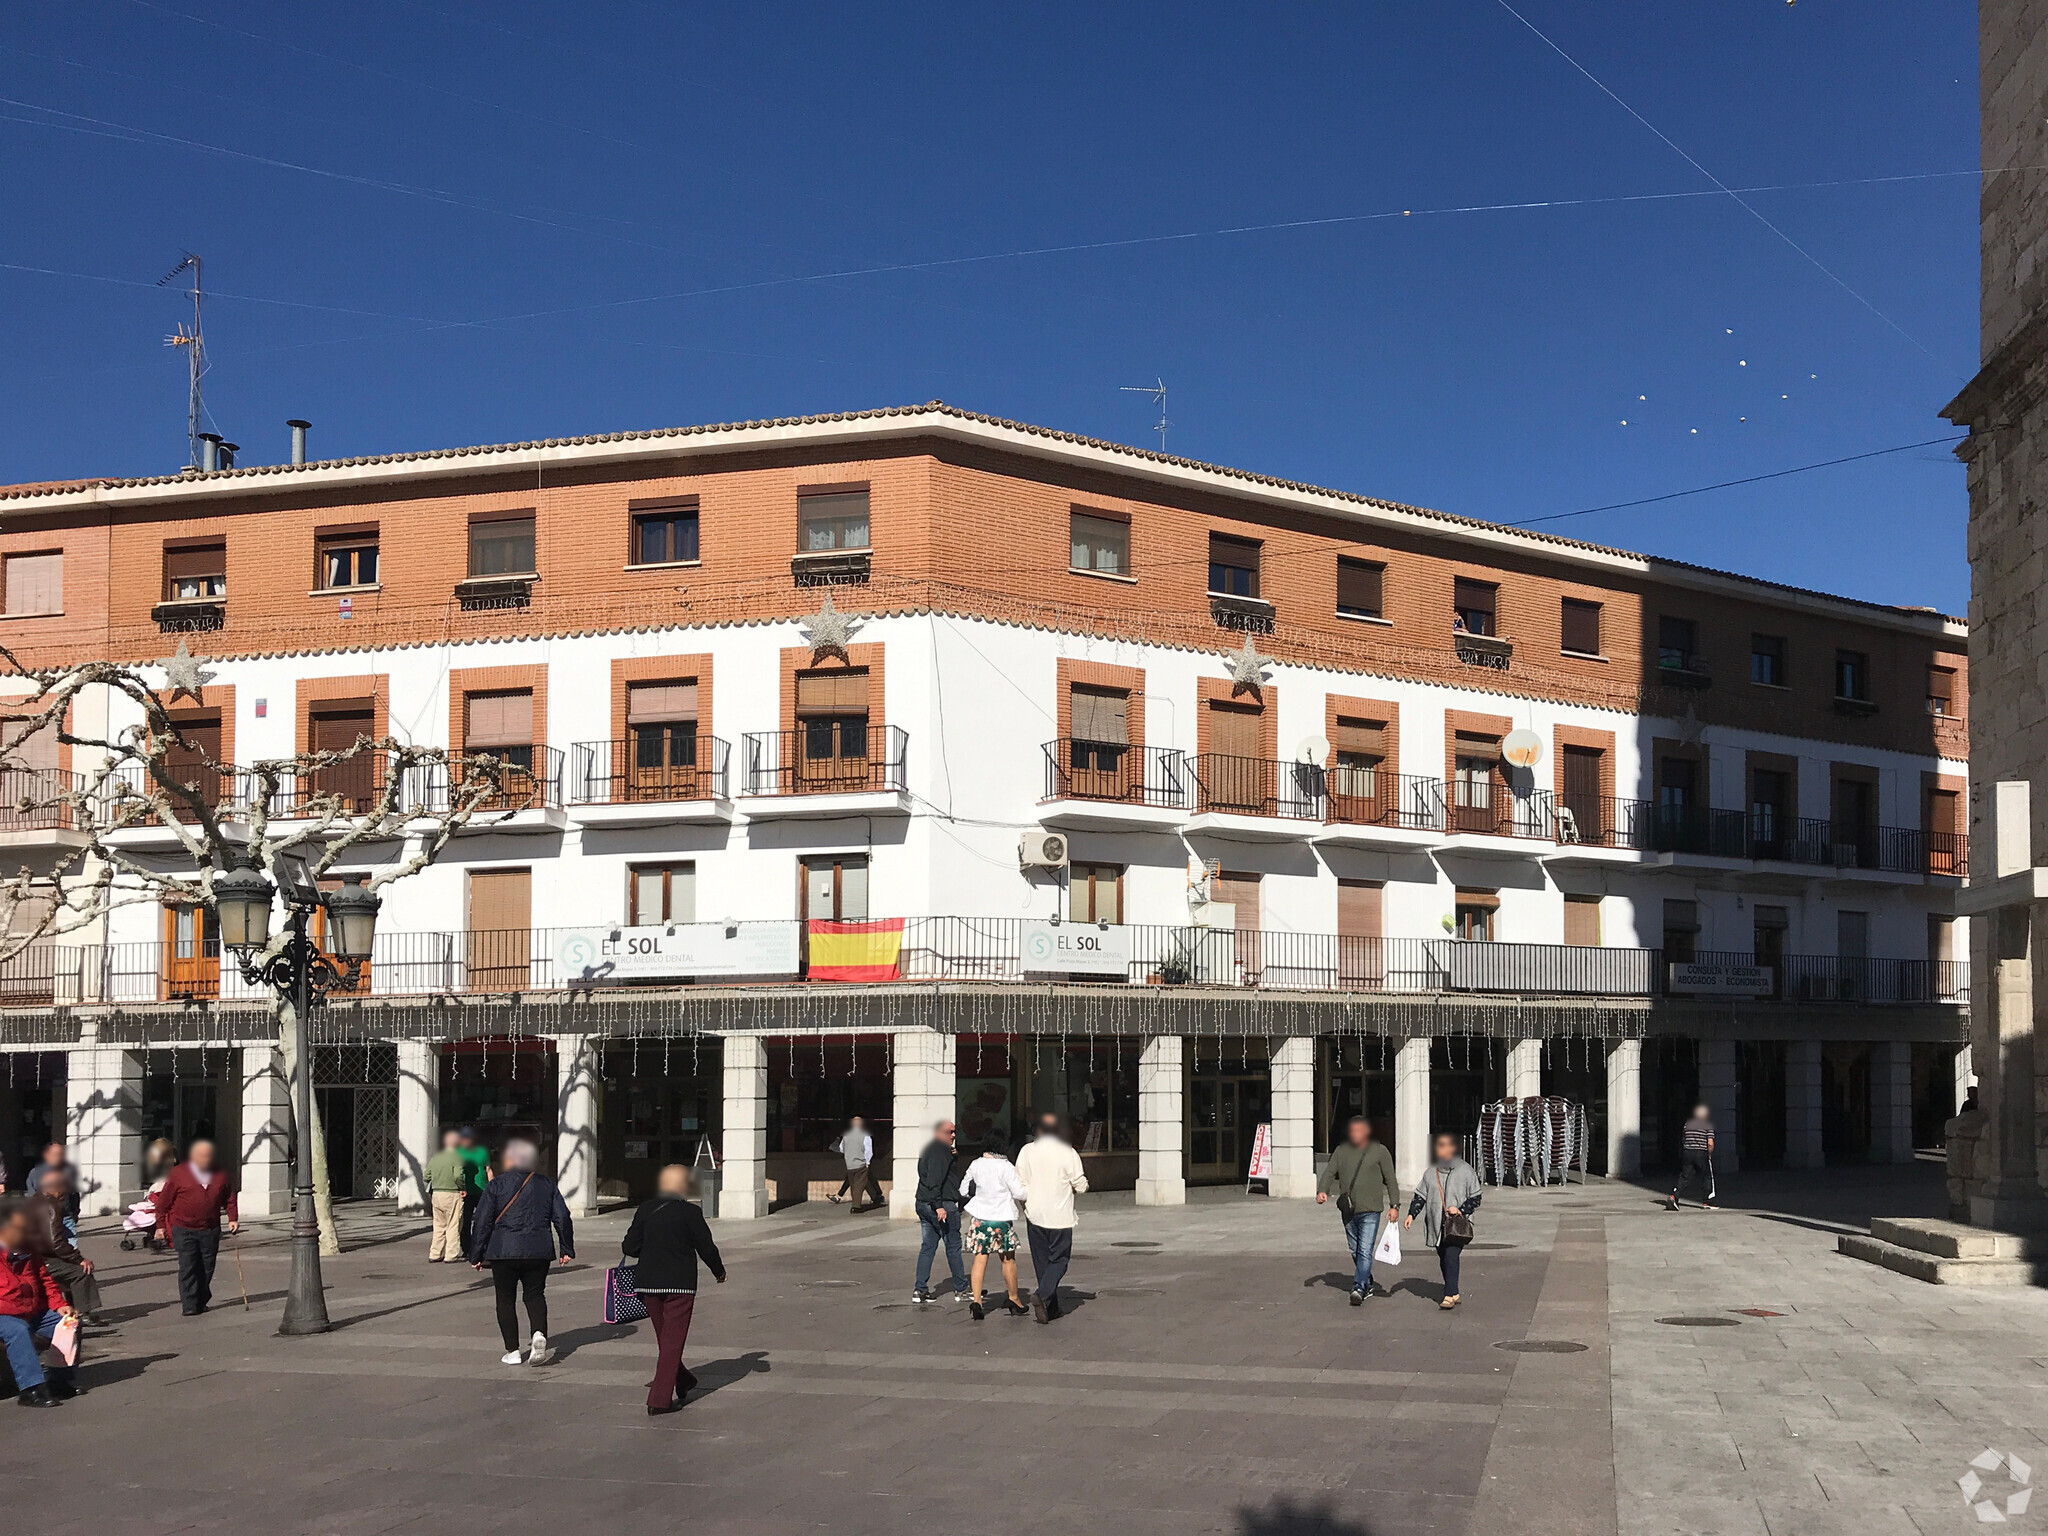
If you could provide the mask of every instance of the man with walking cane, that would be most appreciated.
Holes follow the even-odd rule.
[[[223,1225],[231,1235],[239,1231],[237,1193],[225,1172],[217,1168],[215,1143],[203,1138],[192,1143],[187,1161],[172,1170],[155,1200],[158,1227],[177,1254],[179,1293],[183,1315],[192,1316],[205,1312],[210,1302],[212,1281]]]

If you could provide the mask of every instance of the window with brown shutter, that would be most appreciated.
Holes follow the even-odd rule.
[[[627,691],[627,729],[633,761],[632,789],[637,797],[650,798],[666,793],[695,798],[699,707],[698,682],[694,680],[630,684]]]
[[[869,674],[863,669],[801,674],[797,675],[795,705],[798,718],[797,769],[800,786],[810,792],[863,787],[869,776]]]
[[[327,700],[309,714],[308,729],[309,748],[315,753],[342,753],[354,748],[359,739],[375,739],[374,704],[369,700]],[[375,753],[367,749],[318,770],[314,776],[314,793],[338,796],[360,811],[375,797],[378,761]]]
[[[1930,715],[1949,716],[1956,714],[1955,681],[1955,669],[1933,666],[1928,670],[1927,707]],[[12,575],[14,563],[11,559],[8,563],[9,583],[9,611],[13,611],[12,596]]]
[[[1209,539],[1209,589],[1210,593],[1256,599],[1260,596],[1260,543],[1213,532]]]
[[[1498,633],[1497,605],[1499,588],[1495,584],[1457,576],[1454,580],[1453,604],[1456,621],[1465,633],[1491,635]]]
[[[321,591],[376,586],[379,582],[379,544],[377,531],[373,528],[345,533],[324,534],[316,537],[316,566],[314,585]]]
[[[487,752],[501,758],[514,767],[530,773],[533,761],[533,696],[531,691],[473,692],[465,697],[464,751],[468,753]]]
[[[225,593],[225,543],[168,548],[164,551],[164,600],[169,601],[190,601],[223,597]]]
[[[1340,615],[1359,618],[1381,618],[1383,614],[1383,593],[1384,565],[1340,556],[1337,571],[1337,611]]]
[[[469,527],[469,560],[468,575],[471,579],[530,576],[536,573],[536,522],[532,516],[475,521]]]
[[[222,721],[218,713],[208,715],[173,717],[175,735],[169,740],[163,762],[164,775],[172,782],[192,788],[208,806],[218,805],[220,793],[220,763],[223,741]]]
[[[801,673],[796,678],[796,712],[800,715],[825,715],[847,713],[867,713],[869,708],[869,674],[864,668],[840,671]]]
[[[1596,656],[1601,654],[1601,603],[1565,598],[1562,602],[1562,649],[1567,652]]]
[[[1123,866],[1103,863],[1075,863],[1070,868],[1068,886],[1069,916],[1076,921],[1121,924]]]
[[[468,986],[473,990],[498,991],[526,990],[531,984],[531,871],[527,869],[472,871],[468,878]]]
[[[698,683],[692,679],[678,682],[630,684],[627,693],[627,721],[629,725],[669,722],[695,722],[698,717]]]
[[[1347,803],[1335,808],[1349,819],[1372,819],[1361,805],[1351,802],[1372,802],[1378,798],[1380,773],[1385,757],[1385,730],[1382,722],[1348,717],[1337,717],[1331,738],[1332,754],[1329,775],[1329,793]]]
[[[1378,987],[1385,976],[1382,956],[1383,888],[1381,882],[1340,877],[1338,884],[1337,919],[1339,982],[1350,987]]]
[[[9,555],[4,560],[4,610],[9,616],[32,615],[57,615],[63,612],[63,556],[61,552]]]
[[[1564,902],[1564,943],[1569,946],[1598,947],[1601,943],[1600,916],[1600,900],[1597,896],[1567,895]]]
[[[1562,785],[1564,806],[1571,814],[1582,842],[1604,842],[1601,783],[1602,752],[1596,749],[1568,745],[1562,752]]]
[[[1120,746],[1128,745],[1128,718],[1129,696],[1127,691],[1074,685],[1071,695],[1071,734],[1076,740]]]

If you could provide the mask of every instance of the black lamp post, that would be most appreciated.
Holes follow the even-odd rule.
[[[325,1307],[312,1179],[312,1066],[309,1018],[314,998],[336,987],[352,989],[371,953],[380,899],[368,890],[361,875],[347,876],[343,885],[323,897],[301,861],[293,860],[286,874],[285,896],[291,932],[283,948],[265,960],[257,957],[269,945],[274,886],[252,863],[224,871],[214,882],[214,897],[222,944],[233,952],[247,982],[267,985],[293,1002],[295,1039],[293,1216],[290,1281],[279,1333],[285,1336],[325,1332],[330,1326]],[[324,905],[328,916],[328,944],[324,952],[307,934],[311,912]]]

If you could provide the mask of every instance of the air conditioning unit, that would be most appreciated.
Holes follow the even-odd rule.
[[[1038,869],[1058,870],[1066,867],[1069,860],[1068,840],[1063,834],[1039,830],[1024,832],[1020,840],[1019,855],[1020,868],[1025,870]]]

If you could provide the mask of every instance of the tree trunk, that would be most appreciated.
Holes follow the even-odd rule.
[[[320,1232],[320,1252],[325,1257],[337,1256],[341,1251],[332,1205],[323,1126],[320,1118],[317,1090],[309,1095],[311,1107],[310,1139],[311,1145],[311,1177],[315,1212]],[[297,1088],[297,1031],[295,1025],[295,1004],[281,999],[278,1008],[280,1050],[289,1082],[292,1086],[292,1107],[294,1128],[293,1157],[297,1156],[296,1118],[298,1111]]]

